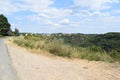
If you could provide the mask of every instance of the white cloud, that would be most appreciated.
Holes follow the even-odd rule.
[[[10,14],[10,13],[18,11],[17,7],[15,5],[11,5],[13,4],[8,0],[0,0],[0,13],[3,13]]]
[[[86,10],[80,10],[79,12],[75,13],[74,14],[74,15],[82,17],[86,17],[99,16],[110,16],[110,13],[106,11],[107,12],[95,11],[91,11],[93,12]]]
[[[52,0],[20,0],[25,4],[19,4],[19,7],[24,8],[31,11],[36,12],[40,12],[45,9],[47,9],[51,4],[52,6],[53,2]]]
[[[100,16],[105,17],[103,16],[108,16],[111,15],[107,12],[101,13],[103,12],[97,11],[93,11],[95,12],[89,13],[89,16]]]
[[[20,3],[15,4],[22,10],[29,10],[29,11],[37,13],[41,16],[45,17],[58,18],[66,16],[70,14],[71,12],[72,14],[72,10],[70,9],[58,9],[54,7],[50,7],[50,5],[52,5],[54,3],[53,0],[21,0],[22,4]]]
[[[51,4],[52,6],[53,2],[52,0],[34,0],[36,1],[32,0],[16,0],[18,1],[14,0],[0,0],[0,8],[1,6],[0,11],[2,13],[11,13],[15,12],[28,10],[34,12],[40,12],[45,9],[47,9]]]
[[[55,8],[51,7],[53,8],[48,8],[42,11],[43,12],[47,14],[52,18],[63,18],[71,15],[72,11],[71,9],[59,9]]]
[[[44,13],[40,13],[39,15],[38,13],[38,17],[49,18],[50,18],[50,16]]]
[[[60,20],[59,23],[61,26],[68,25],[70,24],[70,20],[68,18],[64,18]]]
[[[54,21],[50,18],[45,18],[47,17],[48,17],[48,16],[42,13],[37,15],[34,15],[30,16],[32,15],[25,17],[29,20],[34,21],[34,22],[39,24],[40,26],[42,24],[56,27],[61,25],[58,23],[60,22]]]
[[[13,0],[14,1],[10,0],[0,0],[0,5],[1,9],[0,7],[0,12],[4,14],[4,13],[7,14],[13,13],[15,12],[30,11],[34,13],[37,13],[38,16],[35,17],[38,19],[37,17],[52,18],[63,18],[71,15],[72,11],[71,9],[58,9],[55,7],[50,7],[50,5],[52,5],[54,3],[53,0],[17,0],[19,1]]]
[[[107,9],[111,7],[107,4],[118,3],[120,1],[118,0],[74,0],[75,5],[77,6],[91,8],[89,9],[96,10]]]
[[[0,12],[3,13],[7,13],[7,14],[16,12],[29,11],[35,13],[36,13],[37,16],[35,16],[34,15],[33,20],[37,20],[35,19],[39,20],[39,17],[45,18],[49,18],[53,19],[51,18],[56,18],[60,19],[68,16],[71,16],[72,10],[70,9],[63,9],[65,8],[61,9],[57,9],[56,7],[50,7],[50,5],[52,5],[54,3],[53,0],[16,0],[18,1],[14,0],[13,1],[11,0],[0,0],[0,7],[3,7],[1,8],[0,8]],[[31,16],[33,16],[32,14]]]
[[[63,19],[62,19],[60,23],[69,23],[70,22],[69,19],[65,18]]]

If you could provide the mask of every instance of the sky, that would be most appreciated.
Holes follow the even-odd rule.
[[[0,0],[0,14],[4,14],[8,19],[8,20],[11,25],[12,30],[15,30],[13,29],[18,28],[20,32],[42,33],[88,33],[86,34],[93,33],[99,33],[116,32],[120,32],[120,0]]]

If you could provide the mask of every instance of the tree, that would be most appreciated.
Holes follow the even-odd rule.
[[[3,14],[0,14],[0,35],[6,36],[10,35],[10,29],[11,31],[10,27],[10,24],[7,19]]]
[[[15,30],[15,36],[19,36],[19,31],[16,27]]]
[[[120,33],[119,32],[115,32],[113,33],[112,31],[111,33],[101,34],[95,36],[91,38],[91,39],[87,42],[92,43],[88,45],[91,46],[93,45],[101,47],[102,49],[108,52],[113,52],[111,51],[115,50],[120,53]]]

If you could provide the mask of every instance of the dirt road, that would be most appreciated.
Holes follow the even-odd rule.
[[[4,43],[4,39],[1,39],[0,37],[0,80],[18,80],[15,74],[11,65],[11,63],[10,58],[9,58],[7,49],[5,44]]]
[[[86,60],[73,60],[57,57],[50,57],[42,55],[32,54],[25,49],[11,45],[9,43],[8,47],[9,51],[14,67],[15,68],[17,73],[21,80],[120,80],[120,65],[107,63],[102,62],[98,62],[92,61],[90,62]]]

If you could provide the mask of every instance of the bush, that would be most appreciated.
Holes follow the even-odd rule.
[[[102,61],[113,62],[113,60],[109,55],[104,53],[98,53],[100,52],[96,53],[84,53],[79,56],[83,59],[86,59],[92,61]]]
[[[110,54],[111,57],[116,61],[120,61],[120,52],[119,54],[116,50],[112,50]]]
[[[72,48],[68,45],[64,45],[64,44],[63,40],[54,40],[47,45],[48,46],[47,50],[51,53],[55,55],[66,57],[71,57],[72,53]]]

